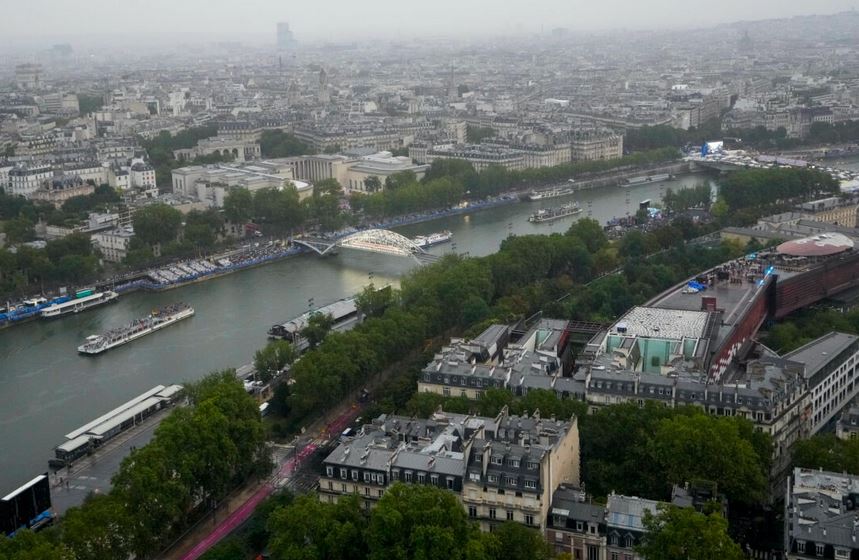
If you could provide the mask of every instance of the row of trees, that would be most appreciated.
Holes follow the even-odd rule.
[[[5,249],[0,249],[0,294],[20,294],[49,285],[69,284],[77,285],[95,278],[100,270],[99,257],[94,251],[88,237],[82,234],[73,234],[62,239],[49,241],[44,249],[22,246],[18,247],[14,253]]]
[[[363,513],[358,497],[343,498],[336,505],[322,502],[315,496],[302,496],[290,505],[275,510],[270,517],[268,526],[271,537],[269,548],[275,560],[396,560],[443,558],[453,560],[548,560],[553,557],[552,551],[539,532],[514,523],[504,524],[492,533],[483,533],[471,522],[455,494],[435,487],[399,483],[389,487],[369,515]]]
[[[769,206],[775,204],[782,204],[797,200],[835,194],[839,193],[839,185],[837,180],[827,173],[812,169],[778,168],[774,169],[746,169],[729,174],[720,184],[720,196],[731,210]]]
[[[763,149],[791,149],[800,147],[826,144],[853,143],[859,141],[859,121],[849,121],[833,124],[821,122],[812,123],[809,133],[805,138],[789,138],[784,126],[772,131],[762,126],[745,129],[731,129],[723,132],[719,119],[713,119],[697,127],[693,127],[688,130],[679,129],[666,125],[646,126],[636,129],[628,129],[625,134],[624,143],[627,149],[635,151],[669,147],[698,146],[704,142],[726,137],[739,139],[743,145]]]
[[[794,445],[793,456],[793,463],[795,467],[800,467],[855,474],[859,473],[859,439],[841,439],[830,433],[816,435],[810,438],[801,440]]]
[[[315,184],[313,195],[301,202],[296,189],[288,186],[280,189],[263,189],[252,193],[245,189],[232,189],[224,199],[224,216],[229,221],[238,224],[254,221],[272,232],[283,234],[310,225],[325,231],[333,231],[341,228],[352,219],[341,207],[342,188],[335,179],[326,179]]]
[[[634,250],[622,244],[617,248],[610,246],[601,227],[595,220],[583,219],[574,224],[565,235],[511,237],[504,241],[498,253],[483,258],[466,258],[450,255],[433,265],[419,269],[401,281],[401,289],[393,295],[394,303],[350,332],[329,334],[316,350],[305,355],[291,370],[294,383],[275,397],[275,408],[285,411],[292,426],[338,402],[351,391],[360,388],[375,374],[423,347],[427,340],[447,332],[481,328],[492,322],[508,322],[543,309],[554,316],[614,316],[662,289],[681,280],[705,264],[715,264],[741,253],[742,248],[730,246],[692,251],[679,246],[660,256],[657,265],[641,259],[642,255],[660,248],[660,242],[676,246],[687,235],[695,235],[697,230],[690,224],[687,233],[681,229],[634,235],[642,241]],[[585,286],[592,279],[617,267],[619,263],[625,263],[627,274],[609,276]],[[559,302],[555,301],[571,291],[574,295]]]
[[[451,207],[465,199],[481,199],[515,189],[561,182],[571,179],[623,167],[655,164],[676,159],[678,152],[669,148],[634,154],[613,160],[578,162],[549,167],[510,171],[499,165],[492,165],[478,173],[468,161],[453,159],[435,160],[423,179],[419,182],[413,173],[398,174],[386,180],[384,192],[375,192],[381,190],[381,182],[377,179],[368,183],[369,194],[354,194],[350,201],[353,209],[361,211],[368,217],[375,218],[413,213],[433,209]]]
[[[313,153],[310,147],[298,139],[293,135],[280,130],[266,130],[261,133],[260,143],[261,153],[264,158],[279,158],[303,155]]]
[[[859,334],[859,309],[853,309],[843,312],[833,309],[810,308],[797,311],[786,320],[773,325],[767,332],[764,342],[767,346],[781,353],[789,352],[832,331],[837,331],[855,334]]]
[[[7,557],[11,560],[33,560],[39,558],[52,558],[82,560],[101,560],[105,558],[152,558],[196,518],[195,513],[203,513],[238,483],[252,476],[267,474],[271,466],[256,402],[247,394],[232,370],[213,374],[196,383],[186,385],[190,406],[177,408],[159,425],[151,442],[125,458],[112,480],[113,489],[107,494],[92,495],[81,506],[69,509],[58,527],[33,535],[23,532],[11,540],[0,539],[0,558]]]

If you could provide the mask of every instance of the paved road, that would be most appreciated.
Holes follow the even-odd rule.
[[[328,424],[321,435],[298,449],[297,453],[282,462],[275,475],[240,506],[226,517],[212,532],[183,556],[181,560],[196,560],[221,540],[250,518],[253,512],[262,501],[278,488],[284,485],[295,471],[301,467],[302,463],[320,448],[330,441],[331,437],[337,437],[354,419],[358,413],[358,408],[352,408]]]
[[[108,493],[111,488],[111,479],[118,470],[122,460],[130,454],[132,447],[140,448],[146,445],[152,438],[155,430],[163,419],[172,411],[174,407],[166,407],[133,428],[112,439],[90,456],[79,459],[72,465],[70,470],[65,468],[61,469],[50,477],[53,509],[61,516],[71,507],[79,506],[90,493]]]

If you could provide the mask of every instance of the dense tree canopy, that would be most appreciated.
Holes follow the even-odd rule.
[[[232,370],[210,375],[187,388],[193,406],[177,408],[159,425],[151,442],[125,458],[112,480],[113,488],[109,494],[93,497],[66,513],[60,534],[62,545],[72,551],[76,560],[127,557],[130,553],[142,558],[152,557],[181,530],[191,518],[195,505],[223,497],[235,484],[251,475],[266,473],[270,466],[257,404],[245,391]],[[47,555],[33,558],[63,557]],[[0,559],[3,549],[0,541]]]
[[[838,182],[828,174],[817,170],[790,168],[779,168],[775,169],[748,169],[731,173],[721,182],[720,195],[731,209],[737,209],[764,206],[791,201],[800,198],[805,199],[838,193]]]
[[[254,356],[254,366],[260,379],[265,382],[269,381],[274,376],[285,367],[293,362],[296,357],[294,348],[288,341],[280,340],[275,340],[269,342],[264,348],[257,350]]]
[[[474,525],[469,522],[465,511],[458,499],[453,493],[427,486],[418,485],[410,486],[398,483],[388,488],[374,509],[367,532],[368,560],[402,560],[444,558],[452,560],[469,558],[474,547],[470,541],[480,542],[485,540]],[[485,547],[481,556],[487,558]]]
[[[254,192],[254,216],[257,221],[274,231],[285,233],[300,226],[304,220],[304,213],[299,201],[298,193],[294,187],[288,186],[281,189],[268,188]]]
[[[638,551],[644,558],[657,560],[741,560],[746,557],[739,545],[732,540],[728,533],[728,522],[718,513],[700,513],[691,508],[681,508],[673,506],[665,506],[655,515],[646,510],[644,520],[645,531],[644,542],[638,547]]]
[[[225,218],[232,223],[237,224],[243,224],[250,220],[254,215],[254,209],[253,196],[252,192],[247,189],[241,188],[234,188],[229,191],[224,199],[224,205],[223,209]]]
[[[781,353],[789,352],[830,332],[837,331],[852,334],[859,334],[859,309],[851,309],[843,312],[833,309],[810,308],[800,310],[769,328],[764,341],[767,346]]]
[[[133,225],[136,238],[149,245],[164,244],[176,239],[182,224],[182,214],[177,210],[163,203],[156,203],[141,208],[133,215]]]
[[[280,130],[266,130],[261,133],[260,146],[262,156],[266,158],[279,158],[303,155],[313,153],[309,146],[300,141],[293,135]]]
[[[794,444],[793,451],[793,466],[813,469],[821,469],[834,472],[843,472],[853,474],[859,474],[859,440],[855,439],[842,440],[831,434],[820,434],[801,440]]]

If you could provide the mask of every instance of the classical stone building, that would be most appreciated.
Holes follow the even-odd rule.
[[[320,500],[336,501],[340,496],[354,494],[361,496],[368,509],[384,494],[386,487],[395,482],[431,485],[457,493],[470,518],[475,519],[484,530],[490,530],[497,524],[514,521],[540,529],[544,528],[554,490],[562,484],[579,485],[579,441],[577,419],[541,418],[538,412],[531,416],[510,416],[505,408],[496,418],[437,412],[426,420],[396,416],[381,416],[365,426],[353,437],[344,437],[340,444],[323,462],[323,472],[319,487]]]

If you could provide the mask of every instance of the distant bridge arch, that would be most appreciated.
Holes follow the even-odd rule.
[[[336,247],[348,248],[378,253],[409,257],[413,257],[423,262],[435,260],[435,256],[428,253],[421,247],[406,237],[393,231],[381,229],[367,229],[333,239],[306,237],[295,238],[293,242],[310,249],[320,255],[326,255]]]

